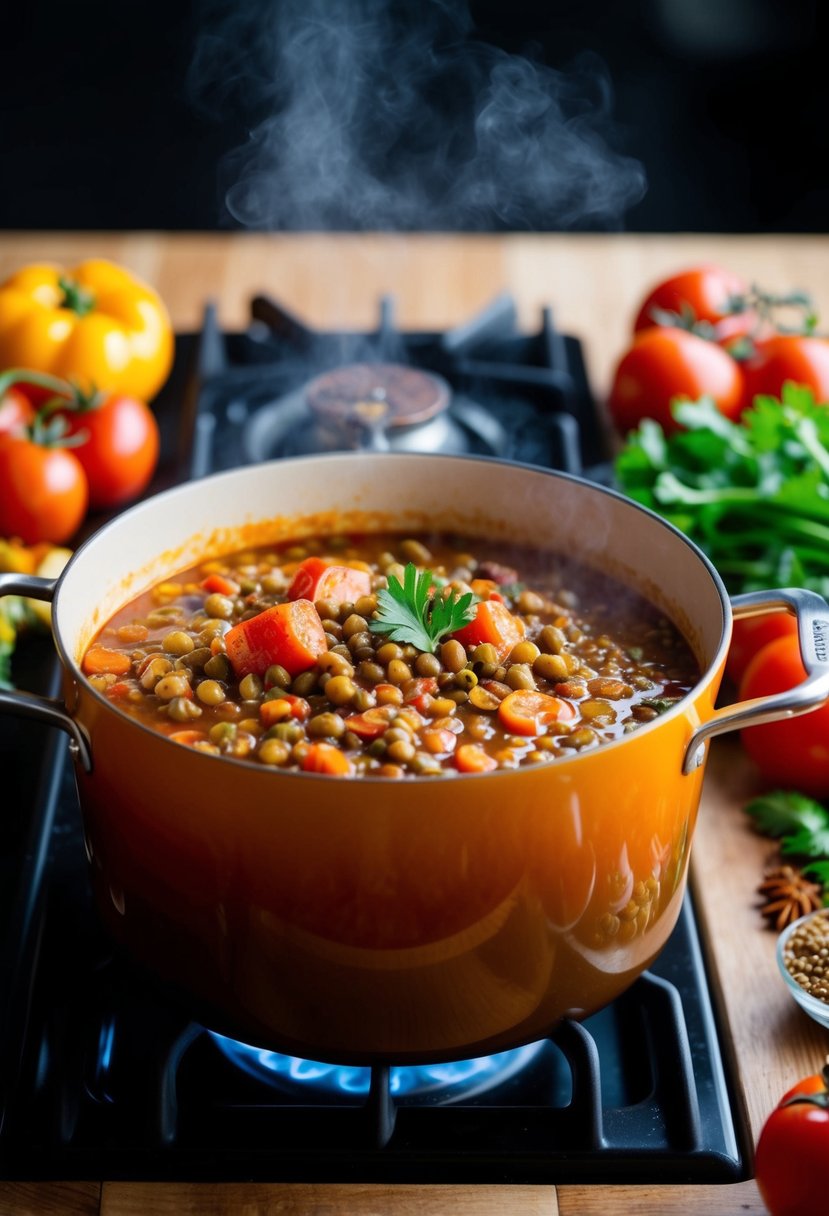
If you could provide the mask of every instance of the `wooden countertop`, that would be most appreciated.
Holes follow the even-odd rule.
[[[441,328],[461,322],[505,289],[515,296],[522,328],[535,328],[541,306],[552,304],[559,327],[582,338],[593,390],[602,398],[626,341],[636,303],[647,287],[665,275],[704,261],[718,262],[773,291],[801,288],[810,291],[822,316],[829,315],[829,237],[531,235],[471,236],[442,235],[76,234],[0,233],[0,279],[25,262],[48,260],[69,264],[88,256],[107,256],[129,267],[159,288],[178,330],[198,328],[205,300],[214,299],[226,328],[244,325],[251,294],[267,292],[313,326],[370,328],[376,320],[378,296],[388,292],[396,298],[398,323],[404,328]],[[693,1212],[717,1216],[744,1216],[765,1211],[753,1181],[731,1186],[628,1187],[307,1185],[102,1183],[92,1180],[80,1183],[0,1183],[0,1216],[232,1216],[329,1216],[346,1211],[352,1216],[503,1216],[601,1216],[610,1211],[636,1212],[637,1216],[678,1216]],[[722,994],[747,1114],[754,1136],[779,1097],[798,1077],[817,1070],[829,1050],[829,1036],[796,1008],[776,975],[773,934],[762,926],[753,892],[775,847],[752,831],[741,809],[754,790],[752,769],[735,742],[723,739],[712,746],[693,852],[692,875],[704,934]]]

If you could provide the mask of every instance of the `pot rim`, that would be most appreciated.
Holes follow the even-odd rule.
[[[105,709],[130,722],[131,726],[173,747],[183,746],[124,711],[92,686],[64,645],[58,619],[61,589],[76,562],[104,536],[121,526],[126,516],[134,517],[148,510],[155,510],[159,502],[170,502],[202,485],[206,492],[218,482],[243,476],[246,469],[271,467],[276,471],[291,465],[331,463],[345,459],[394,461],[465,462],[524,470],[562,481],[572,482],[633,509],[680,540],[709,576],[722,607],[722,628],[717,649],[691,690],[671,708],[630,734],[551,762],[557,772],[591,759],[599,752],[618,748],[655,731],[666,722],[684,714],[724,661],[729,642],[731,613],[730,600],[722,578],[705,553],[681,530],[656,512],[617,490],[579,475],[524,462],[476,454],[397,452],[330,452],[271,460],[254,465],[242,465],[178,484],[140,501],[102,525],[76,549],[55,583],[53,598],[53,642],[65,671],[83,682],[86,693],[92,695]],[[452,780],[514,778],[537,769],[510,768],[481,773],[448,772]],[[246,772],[262,769],[243,759],[203,752],[198,759],[232,764]],[[332,775],[292,770],[289,774],[275,768],[272,775],[330,782]],[[400,785],[397,778],[374,776],[365,779],[373,785]],[[414,774],[406,778],[406,783],[433,784],[436,777]]]

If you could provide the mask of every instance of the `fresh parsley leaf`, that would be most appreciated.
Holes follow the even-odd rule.
[[[811,828],[805,827],[795,833],[783,837],[781,845],[781,851],[784,855],[819,858],[829,858],[829,820],[822,827],[816,826]]]
[[[674,404],[673,414],[684,429],[667,436],[654,420],[645,420],[628,438],[616,459],[615,472],[620,488],[633,499],[657,511],[695,541],[712,560],[732,593],[795,583],[823,594],[829,582],[829,410],[815,402],[810,389],[787,383],[780,399],[759,395],[737,424],[723,417],[709,398]]]
[[[821,834],[829,830],[829,815],[820,803],[798,792],[774,791],[751,800],[744,809],[762,833],[775,837],[787,837],[795,834],[814,833]],[[829,848],[825,852],[829,857]]]
[[[781,839],[781,853],[788,856],[824,859],[829,867],[829,812],[817,801],[796,792],[776,791],[754,799],[744,809],[763,833]]]
[[[824,903],[827,903],[827,888],[829,888],[829,860],[823,860],[819,861],[812,861],[803,867],[803,873],[824,887]]]
[[[412,562],[405,566],[402,585],[395,575],[390,576],[387,589],[381,589],[377,594],[378,608],[376,618],[369,622],[369,628],[372,632],[384,634],[394,641],[411,644],[423,652],[433,652],[441,640],[473,619],[475,615],[474,606],[479,599],[470,592],[460,595],[430,594],[434,579],[431,571],[418,569]]]

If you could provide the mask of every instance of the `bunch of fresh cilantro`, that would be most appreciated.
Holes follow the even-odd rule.
[[[632,498],[658,512],[687,534],[711,559],[731,593],[796,585],[829,595],[829,406],[815,403],[811,390],[789,383],[783,388],[781,401],[760,395],[737,424],[723,417],[711,399],[674,404],[673,415],[685,430],[667,436],[659,424],[647,419],[628,438],[614,465],[619,487]]]

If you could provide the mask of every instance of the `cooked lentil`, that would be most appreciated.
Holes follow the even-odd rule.
[[[212,560],[164,581],[121,609],[94,640],[96,660],[89,682],[122,710],[184,745],[281,769],[302,769],[312,748],[329,744],[346,755],[353,775],[403,778],[546,764],[621,737],[649,721],[688,693],[701,674],[690,649],[673,624],[640,596],[611,579],[536,549],[486,545],[486,553],[477,558],[470,538],[383,535],[319,537]],[[378,593],[393,575],[402,581],[406,560],[432,571],[437,587],[501,602],[518,630],[503,647],[482,636],[446,638],[430,652],[370,628],[378,613]],[[363,593],[339,603],[330,597],[305,603],[315,623],[315,651],[298,671],[283,654],[268,657],[237,679],[229,646],[239,625],[289,601],[290,584],[299,565],[314,558],[360,576]],[[115,655],[111,674],[101,664],[101,648]],[[225,594],[212,590],[218,578],[239,591]],[[122,674],[126,654],[131,668]]]

